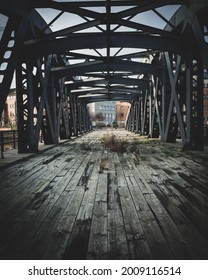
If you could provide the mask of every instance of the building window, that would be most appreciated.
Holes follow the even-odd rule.
[[[120,110],[124,110],[124,106],[120,106]]]

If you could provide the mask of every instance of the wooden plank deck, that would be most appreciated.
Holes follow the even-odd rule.
[[[15,164],[1,171],[0,180],[0,259],[7,259],[208,259],[208,164],[206,155],[189,152],[182,152],[179,145],[163,144],[155,140],[150,140],[124,130],[116,130],[108,129],[90,133],[52,148],[36,156]],[[103,135],[110,135],[117,134],[116,139],[129,142],[126,149],[116,147],[112,149],[105,147],[100,140]]]

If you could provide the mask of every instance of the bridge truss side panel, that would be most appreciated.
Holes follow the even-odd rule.
[[[1,39],[0,42],[0,117],[3,111],[6,100],[12,81],[14,72],[16,68],[20,53],[22,47],[23,47],[25,35],[28,28],[27,19],[16,16],[11,16],[8,20]]]
[[[203,63],[200,57],[192,56],[187,59],[182,58],[180,55],[168,52],[163,54],[162,60],[165,65],[164,73],[162,77],[151,76],[150,89],[143,92],[139,98],[139,101],[133,102],[127,122],[127,128],[128,130],[155,138],[160,137],[163,142],[176,142],[177,137],[181,137],[184,148],[202,150],[203,148]]]

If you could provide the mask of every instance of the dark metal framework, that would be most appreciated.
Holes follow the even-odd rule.
[[[46,144],[59,142],[59,138],[67,138],[91,131],[91,125],[87,104],[91,102],[109,100],[126,100],[132,104],[127,123],[127,129],[135,132],[153,137],[160,137],[162,141],[174,142],[180,131],[183,145],[195,149],[203,149],[203,72],[205,67],[208,71],[208,50],[206,39],[208,28],[208,1],[170,0],[163,0],[117,1],[113,0],[101,1],[63,1],[41,0],[37,1],[29,0],[0,1],[0,13],[9,17],[0,42],[0,116],[2,113],[15,71],[16,77],[19,140],[19,152],[37,152],[40,134]],[[138,15],[148,11],[152,12],[165,23],[164,28],[157,28],[140,22]],[[72,23],[69,18],[68,27],[53,31],[49,28],[66,14],[79,16],[80,22]],[[48,24],[39,13],[43,8],[47,16],[47,9],[52,9],[58,12]],[[177,5],[177,9],[170,20],[159,8],[165,7],[171,10]]]

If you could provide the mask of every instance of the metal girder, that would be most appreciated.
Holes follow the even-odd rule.
[[[82,53],[78,53],[70,51],[69,52],[65,51],[67,52],[64,52],[60,55],[62,55],[68,59],[73,60],[96,60],[98,57],[99,56],[93,55]]]
[[[8,21],[1,40],[0,43],[0,63],[1,61],[0,70],[0,79],[1,77],[0,86],[0,115],[1,117],[4,107],[6,101],[13,77],[14,72],[17,65],[17,62],[19,58],[20,52],[24,42],[24,38],[27,30],[27,21],[25,18],[21,18],[11,17]],[[10,54],[8,58],[7,54]]]
[[[142,89],[148,87],[150,81],[148,80],[143,79],[127,78],[117,77],[113,77],[108,79],[110,85],[113,85],[118,84],[128,86],[130,85],[135,86],[139,89]],[[68,85],[66,81],[67,88],[70,89],[68,90],[75,89],[85,86],[83,87],[95,87],[106,83],[106,80],[104,79],[101,79],[97,80],[92,80],[78,81],[74,81],[69,84]]]
[[[96,61],[94,62],[88,62],[70,66],[60,67],[51,68],[52,73],[58,77],[66,76],[71,75],[75,76],[76,75],[80,75],[93,72],[102,72],[110,70],[111,71],[122,71],[126,73],[143,74],[153,74],[157,76],[161,76],[162,68],[159,66],[137,62],[125,61],[107,63],[99,62],[101,61]]]
[[[27,3],[28,7],[39,8],[50,8],[67,11],[67,12],[74,13],[84,16],[83,15],[93,18],[97,18],[99,14],[100,13],[93,12],[82,8],[85,7],[89,7],[87,8],[94,7],[105,7],[106,3],[106,1],[99,1],[73,2],[67,1],[69,2],[60,2],[50,1],[42,0],[44,1],[39,1],[31,2]],[[150,0],[144,0],[137,2],[139,1],[115,1],[111,0],[111,6],[126,6],[130,7],[133,6],[133,8],[130,8],[124,11],[119,12],[118,15],[121,17],[126,17],[133,14],[133,15],[144,12],[151,9],[160,7],[166,5],[189,5],[189,1],[187,0],[156,0],[158,1]]]
[[[178,5],[176,4],[183,5],[189,5],[189,1],[187,0],[172,0],[156,0],[158,1],[150,0],[146,0],[148,1],[143,0],[138,3],[137,2],[137,7],[130,8],[124,11],[119,12],[118,15],[119,16],[123,18],[123,17],[127,17],[131,15],[135,15],[139,13],[142,13],[146,11],[166,5]]]
[[[140,100],[139,100],[135,102],[136,110],[136,117],[135,115],[136,119],[136,122],[135,133],[139,133],[141,129],[141,124],[140,109],[141,104]]]
[[[60,97],[59,98],[60,103],[59,110],[59,114],[57,120],[58,125],[56,126],[57,130],[57,134],[58,136],[60,132],[60,138],[63,139],[69,139],[71,135],[71,131],[70,126],[71,126],[70,119],[70,112],[69,99],[65,86],[65,78],[63,78],[58,81]],[[57,108],[54,109],[57,110]]]
[[[169,53],[165,53],[165,57],[167,65],[168,72],[171,88],[171,98],[170,100],[168,113],[166,126],[165,135],[165,139],[168,139],[168,135],[170,132],[170,125],[173,107],[174,106],[176,107],[176,111],[180,127],[183,144],[185,144],[185,139],[186,139],[185,135],[185,131],[181,114],[180,115],[180,110],[179,103],[176,91],[176,86],[178,79],[180,68],[181,61],[181,57],[179,55],[177,58],[176,62],[176,66],[175,73],[173,73],[173,70],[171,64],[170,58],[168,54]]]
[[[23,66],[20,62],[17,66],[16,75],[16,86],[17,84],[16,91],[17,100],[18,130],[18,150],[20,153],[27,152],[35,152],[37,151],[34,139],[34,134],[33,132],[34,128],[32,112],[34,107],[33,106],[34,100],[33,91],[33,87],[31,87],[31,81],[32,83],[31,74],[31,69],[27,71],[27,67],[30,67],[27,65]],[[28,86],[31,90],[30,95],[26,89],[25,90],[26,81],[28,81]]]
[[[203,60],[205,66],[208,71],[208,46],[205,40],[204,39],[201,26],[200,26],[196,16],[190,11],[188,12],[191,13],[192,20],[192,24],[191,25],[195,39],[196,44],[197,44],[199,50],[198,53],[200,53],[201,56]]]
[[[25,4],[27,2],[27,6],[33,7],[36,8],[44,8],[51,7],[50,5],[54,2],[62,8],[64,4],[66,8],[75,7],[102,7],[106,5],[106,1],[78,1],[76,2],[72,1],[64,2],[59,2],[44,0],[28,1],[25,0]],[[121,1],[117,0],[111,0],[111,6],[124,6],[122,7],[129,6],[136,6],[141,5],[139,6],[149,5],[150,3],[154,4],[154,8],[162,5],[166,5],[173,4],[173,5],[180,4],[184,4],[184,5],[188,4],[188,1],[182,0],[181,1],[177,0],[171,0],[155,1],[151,0],[147,1],[143,0],[138,2],[138,0],[125,0]]]
[[[203,7],[204,9],[205,5],[205,2],[201,1],[193,1],[193,3],[188,7],[184,7],[182,6],[175,15],[174,15],[170,21],[171,24],[174,24],[174,26],[183,25],[182,33],[185,33],[184,32],[187,27],[192,29],[195,40],[193,42],[194,45],[197,46],[198,50],[197,49],[192,47],[195,51],[195,53],[200,53],[201,56],[207,69],[208,69],[208,47],[205,40],[204,40],[202,28],[204,28],[199,24],[200,18],[198,20],[196,12],[197,11]],[[173,28],[171,26],[167,25],[164,29],[171,32]]]
[[[161,136],[162,134],[162,127],[161,108],[161,89],[159,89],[159,81],[160,81],[158,77],[156,78],[152,76],[152,78],[151,89],[150,94],[152,94],[152,109],[150,121],[150,136],[153,138],[158,138],[160,134]]]
[[[52,32],[48,34],[43,34],[42,36],[30,41],[30,43],[35,43],[41,41],[50,39],[54,39],[58,37],[62,37],[70,35],[72,33],[83,30],[89,28],[93,27],[102,23],[102,21],[100,20],[94,20],[87,22],[79,24],[78,24],[74,26],[59,30],[59,31]]]
[[[131,102],[133,99],[134,101],[134,96],[132,97],[133,96],[129,96],[129,99],[126,95],[125,97],[123,96],[119,96],[119,95],[115,97],[114,96],[110,96],[110,97],[106,95],[106,97],[100,97],[92,98],[94,97],[87,98],[83,97],[85,98],[80,98],[78,99],[83,99],[86,104],[96,102],[110,101],[119,101],[117,100]]]
[[[144,51],[136,52],[120,55],[116,55],[117,58],[123,59],[127,58],[125,59],[132,59],[137,58],[135,59],[142,58],[140,59],[148,58],[152,55],[154,55],[160,52],[156,50],[147,50],[149,51]]]
[[[118,19],[116,20],[111,22],[114,24],[118,24],[122,26],[128,27],[133,29],[140,30],[144,32],[147,32],[151,34],[156,34],[169,38],[179,39],[183,37],[179,35],[181,34],[174,34],[170,32],[157,28],[150,26],[127,20],[123,19]]]
[[[184,39],[184,36],[183,38],[179,32],[179,34],[175,34],[164,30],[146,25],[134,22],[125,19],[115,18],[115,19],[110,16],[104,17],[104,16],[98,20],[93,20],[63,29],[62,29],[58,31],[52,32],[49,34],[42,35],[42,36],[30,41],[30,43],[35,43],[49,39],[54,39],[60,37],[66,37],[75,32],[83,30],[89,28],[97,26],[97,25],[106,23],[107,43],[107,57],[110,49],[110,34],[112,33],[110,29],[110,25],[112,24],[116,24],[134,29],[139,30],[146,33],[153,34],[151,35],[156,34],[168,38],[177,40]],[[110,15],[110,12],[108,11],[107,15]]]
[[[154,80],[152,76],[152,82],[150,85],[149,89],[146,89],[143,93],[138,96],[137,97],[132,104],[131,110],[129,114],[129,119],[127,123],[127,129],[133,131],[142,135],[147,135],[151,137],[159,137],[159,133],[161,128],[161,122],[159,125],[158,120],[159,116],[160,118],[159,110],[157,102],[156,102],[158,97],[157,94],[158,93],[157,88],[159,79],[157,77],[156,80],[157,80],[156,85]]]
[[[25,6],[23,1],[14,0],[10,0],[8,1],[1,1],[0,4],[0,12],[4,14],[11,18],[15,16],[18,16],[24,18],[28,23],[24,26],[28,28],[27,29],[32,26],[37,28],[39,30],[44,31],[45,35],[46,34],[51,32],[51,30],[47,25],[45,21],[36,10],[30,9],[25,9]],[[13,25],[15,28],[15,22],[14,20]]]
[[[25,15],[25,2],[23,1],[12,0],[8,1],[0,1],[0,9],[1,13],[3,13],[10,16],[16,14],[23,16],[24,13]]]
[[[43,128],[46,132],[47,136],[44,141],[48,143],[48,144],[53,143],[57,143],[58,139],[58,136],[56,126],[56,122],[57,116],[55,110],[56,112],[56,98],[54,94],[53,89],[51,86],[51,80],[50,69],[52,62],[52,56],[50,55],[51,56],[43,57],[41,61],[39,58],[38,63],[38,68],[40,80],[41,92],[41,110],[39,110],[39,119],[41,120],[43,117],[43,109],[45,109],[46,113],[46,124]],[[36,137],[38,137],[39,133],[40,126],[40,122],[38,122],[39,124],[39,128],[37,125]]]
[[[92,89],[86,89],[72,90],[71,92],[72,94],[76,94],[76,96],[79,96],[85,94],[85,95],[90,94],[108,94],[113,94],[117,92],[121,94],[128,94],[133,93],[138,94],[138,89],[136,88],[117,87],[110,87],[112,86],[104,88],[93,89],[93,92]]]
[[[62,38],[54,40],[46,41],[42,41],[38,43],[34,43],[29,41],[25,43],[25,48],[24,52],[31,56],[32,53],[35,56],[43,55],[45,54],[62,53],[65,51],[84,49],[92,49],[107,48],[107,39],[106,34],[98,33],[81,33],[71,35],[66,38]],[[174,40],[169,38],[150,35],[142,34],[138,32],[119,32],[110,34],[110,47],[135,48],[144,48],[157,50],[164,51],[173,51],[177,53],[185,55],[186,47],[190,42],[181,39],[180,41]]]
[[[69,3],[51,1],[44,1],[48,3],[46,7],[43,0],[39,4],[35,4],[35,8],[50,8],[59,10],[63,10],[66,12],[73,13],[83,17],[88,17],[94,19],[100,19],[100,13],[96,12],[92,10],[80,8],[79,6],[70,5],[70,8],[67,4]]]
[[[83,92],[83,94],[78,95],[75,93],[71,93],[72,95],[77,97],[78,98],[101,98],[106,97],[108,96],[108,92],[104,90],[103,91],[92,93],[85,94],[85,92]],[[128,99],[132,98],[133,100],[136,96],[137,98],[140,94],[135,90],[135,91],[130,92],[126,92],[128,93],[124,95],[121,91],[113,91],[109,93],[109,97],[113,98],[112,97],[114,96],[119,97],[117,96],[124,97],[124,96]]]
[[[50,74],[50,67],[53,62],[52,55],[41,59],[38,59],[35,65],[28,62],[26,63],[22,62],[17,69],[16,77],[17,87],[18,118],[19,141],[19,152],[37,152],[40,138],[40,135],[45,144],[57,143],[59,136],[61,123],[60,122],[61,118],[65,131],[66,138],[70,137],[68,110],[67,103],[65,97],[68,98],[64,91],[64,79],[54,83]],[[33,71],[35,66],[37,71]]]

